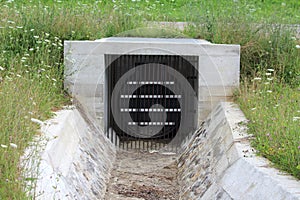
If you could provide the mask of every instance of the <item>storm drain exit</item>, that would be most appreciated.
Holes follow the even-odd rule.
[[[105,55],[105,63],[106,67],[105,76],[105,96],[106,106],[105,127],[108,138],[113,142],[123,148],[147,148],[158,148],[170,144],[175,146],[181,143],[183,139],[196,130],[197,126],[197,120],[198,78],[198,56],[158,55]],[[157,143],[162,146],[157,147]]]

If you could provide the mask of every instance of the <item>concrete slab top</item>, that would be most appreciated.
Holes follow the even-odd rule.
[[[153,43],[162,44],[160,43],[167,44],[213,44],[203,39],[182,38],[152,38],[134,37],[112,37],[108,38],[103,38],[95,41],[107,42],[128,43]]]

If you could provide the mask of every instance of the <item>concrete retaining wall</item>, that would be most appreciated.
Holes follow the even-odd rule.
[[[23,161],[25,170],[25,177],[29,180],[38,180],[32,182],[31,186],[36,187],[34,191],[29,188],[31,195],[38,199],[99,199],[103,199],[106,190],[106,186],[115,157],[116,152],[114,147],[101,131],[96,129],[86,122],[76,109],[64,110],[57,112],[55,117],[45,122],[42,126],[42,135],[35,141],[36,143],[26,151]],[[30,181],[27,185],[30,186]]]
[[[180,195],[182,199],[240,199],[247,200],[260,199],[264,200],[269,199],[277,200],[282,199],[300,199],[300,182],[289,176],[285,175],[274,168],[270,168],[270,163],[265,159],[256,156],[254,151],[249,144],[249,142],[245,127],[246,119],[237,106],[230,103],[220,103],[212,112],[206,120],[204,124],[192,137],[190,141],[185,144],[185,149],[179,160],[179,181],[181,185]]]

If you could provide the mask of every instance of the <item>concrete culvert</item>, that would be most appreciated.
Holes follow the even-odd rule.
[[[283,175],[273,168],[269,168],[270,164],[264,159],[255,156],[255,152],[249,143],[245,125],[247,121],[242,113],[236,105],[228,102],[234,91],[239,85],[240,46],[236,45],[213,44],[203,40],[185,39],[123,38],[106,38],[94,41],[65,41],[65,86],[73,98],[75,106],[71,109],[67,109],[56,113],[55,117],[42,125],[43,136],[36,139],[37,145],[33,145],[24,153],[23,164],[25,169],[24,176],[33,181],[28,182],[29,193],[37,199],[134,199],[139,200],[174,199],[270,199],[270,193],[273,199],[300,199],[300,182],[290,177]]]

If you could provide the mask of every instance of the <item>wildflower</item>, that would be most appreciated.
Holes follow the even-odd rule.
[[[9,146],[1,144],[2,149],[3,148],[7,148]]]
[[[13,148],[17,148],[18,146],[16,144],[12,143],[10,143],[10,146]]]
[[[300,149],[300,144],[298,147],[299,151]]]
[[[267,78],[268,81],[272,81],[274,79],[272,78]]]
[[[22,26],[16,26],[17,29],[22,29],[24,27]]]
[[[251,111],[256,110],[256,107],[250,109],[253,110]]]
[[[21,77],[23,77],[19,74],[15,75],[20,78]]]
[[[272,73],[265,73],[266,76],[268,76],[272,75]]]
[[[260,77],[256,77],[252,80],[261,80],[261,78]]]
[[[15,24],[15,22],[13,21],[8,20],[7,22],[11,24]]]
[[[35,31],[33,30],[35,29],[30,29],[31,32]]]
[[[267,71],[272,72],[274,72],[274,69],[269,68],[268,70],[267,68]]]
[[[0,66],[0,69],[1,71],[6,70],[4,68]]]
[[[41,125],[45,124],[40,120],[33,118],[31,118],[31,121],[40,125]]]
[[[267,90],[267,93],[272,93],[272,91],[271,90]]]
[[[300,117],[296,116],[297,117],[293,117],[293,121],[296,121],[300,119]]]
[[[270,84],[270,82],[266,82],[263,84],[268,85]]]
[[[300,45],[298,45],[294,46],[298,49],[300,49]]]
[[[32,36],[37,39],[40,37],[38,36]]]

